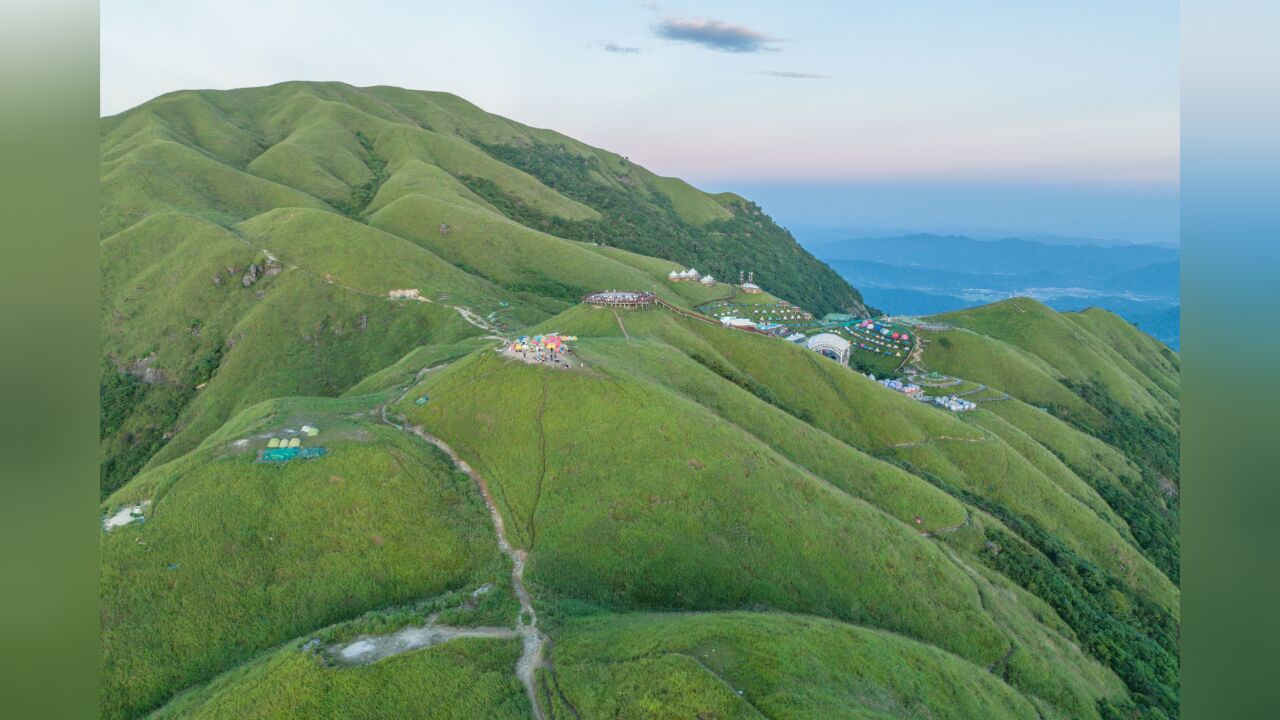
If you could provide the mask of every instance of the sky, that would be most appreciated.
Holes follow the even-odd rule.
[[[101,7],[101,113],[115,114],[173,89],[250,87],[289,80],[332,80],[454,92],[485,109],[529,125],[548,127],[618,153],[660,174],[681,177],[709,191],[741,191],[785,225],[891,230],[1060,235],[1176,243],[1178,234],[1179,128],[1178,4],[1167,0],[1044,2],[897,0],[767,3],[552,0],[495,2],[272,0],[169,1],[103,0]]]

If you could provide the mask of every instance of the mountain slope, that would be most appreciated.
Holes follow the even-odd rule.
[[[762,286],[816,310],[863,309],[856,292],[741,198],[706,195],[682,182],[653,175],[616,155],[488,114],[453,96],[385,88],[359,89],[336,83],[287,83],[275,86],[223,92],[187,91],[167,95],[101,122],[103,331],[106,351],[103,411],[120,419],[103,429],[102,491],[109,493],[149,461],[177,458],[238,411],[266,396],[337,393],[425,341],[450,342],[551,316],[591,290],[614,287],[656,290],[683,306],[726,295],[730,288],[665,283],[669,270],[695,264],[728,280],[739,270],[755,270]],[[588,171],[565,183],[533,175],[501,158],[530,147]],[[416,289],[432,303],[388,303],[387,293],[396,289]],[[440,336],[407,335],[407,317],[428,318]],[[613,248],[637,250],[680,263],[649,262]],[[492,320],[471,323],[445,304]],[[607,240],[609,248],[573,239]]]
[[[486,113],[454,96],[384,87],[360,89],[336,83],[287,83],[275,86],[223,92],[186,91],[165,96],[103,122],[104,186],[111,212],[104,215],[104,235],[110,235],[149,212],[162,209],[217,213],[243,220],[273,207],[331,207],[356,217],[411,193],[470,208],[499,209],[526,225],[571,239],[607,241],[611,245],[704,268],[727,279],[740,271],[754,270],[764,288],[819,312],[860,307],[859,295],[748,202],[732,195],[709,196],[674,178],[661,178],[615,154],[590,147],[554,132],[531,128]],[[163,172],[165,192],[156,195],[153,169]],[[145,200],[134,191],[142,185],[152,189]],[[386,184],[388,197],[378,197]]]
[[[794,343],[724,327],[692,309],[732,293],[731,286],[667,282],[667,272],[691,264],[729,280],[752,268],[768,292],[815,310],[861,307],[859,297],[738,196],[706,194],[555,133],[492,116],[451,95],[325,83],[292,83],[237,91],[174,93],[102,122],[103,521],[128,522],[101,535],[103,717],[749,717],[1177,717],[1179,358],[1108,312],[1059,313],[1025,300],[931,318],[907,364],[956,376],[954,387],[981,402],[962,414],[911,399]],[[566,367],[526,362],[500,350],[512,336],[556,332],[575,336]],[[652,290],[663,302],[642,310],[603,309],[578,302],[586,290]],[[296,438],[308,455],[273,463],[269,442]]]

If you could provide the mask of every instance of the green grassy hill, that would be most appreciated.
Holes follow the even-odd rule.
[[[666,283],[668,271],[693,264],[729,280],[740,270],[755,270],[764,288],[816,311],[862,308],[860,296],[751,204],[732,195],[710,196],[676,179],[658,177],[614,154],[483,112],[453,95],[327,83],[289,83],[234,91],[185,91],[166,95],[101,122],[104,409],[102,488],[105,496],[145,466],[178,457],[236,412],[259,400],[287,395],[337,394],[417,346],[491,332],[442,305],[466,307],[499,329],[526,326],[571,306],[587,291],[615,287],[658,291],[674,303],[690,306],[730,293],[731,288]],[[393,303],[385,298],[395,289],[417,289],[433,304]],[[406,318],[425,319],[432,329],[410,331]]]
[[[1025,298],[932,318],[908,369],[946,373],[979,408],[960,414],[911,399],[800,346],[660,307],[617,311],[578,304],[583,292],[609,288],[650,290],[679,311],[731,296],[733,286],[667,282],[667,272],[692,265],[726,280],[753,269],[769,303],[783,297],[813,312],[863,308],[859,297],[745,199],[709,194],[553,132],[494,117],[452,95],[326,83],[289,83],[235,91],[173,93],[102,122],[102,517],[135,520],[101,534],[103,717],[479,717],[630,718],[1170,718],[1179,715],[1178,356],[1107,312],[1058,313]],[[337,662],[334,647],[439,628],[468,635],[355,666]],[[514,334],[574,334],[569,368],[529,364],[496,351]],[[319,457],[260,463],[271,439],[296,438]]]
[[[462,639],[367,666],[330,668],[294,643],[248,664],[180,697],[148,717],[158,720],[185,718],[204,720],[290,720],[303,717],[318,720],[379,720],[390,718],[522,720],[530,716],[529,702],[510,670],[520,652],[518,641]]]
[[[140,475],[104,503],[104,513],[146,501],[145,520],[104,533],[101,546],[102,678],[104,717],[133,717],[182,690],[299,634],[369,611],[490,584],[502,585],[506,567],[493,542],[484,509],[465,477],[438,453],[375,421],[367,414],[374,403],[367,399],[267,401],[242,412],[196,451]],[[305,444],[326,448],[329,456],[279,465],[253,462],[257,451],[266,447],[267,437],[306,424],[318,426],[322,433]]]
[[[586,617],[566,623],[557,650],[556,668],[545,682],[554,689],[553,706],[588,717],[632,717],[683,718],[710,711],[723,718],[1037,718],[1035,707],[997,678],[947,653],[897,636],[812,617],[752,613],[603,616]]]
[[[1080,478],[1093,487],[1128,524],[1145,553],[1175,582],[1179,577],[1179,528],[1178,355],[1113,314],[1096,308],[1077,313],[1059,313],[1024,297],[989,306],[940,316],[936,319],[966,329],[926,334],[925,361],[934,369],[988,383],[1048,412],[1039,415],[1018,403],[992,403],[991,408],[1047,446]],[[1080,432],[1066,432],[1065,423]]]

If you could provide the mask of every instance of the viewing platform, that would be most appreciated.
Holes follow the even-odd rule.
[[[648,292],[612,290],[608,291],[600,291],[587,294],[582,298],[583,302],[597,306],[628,309],[643,309],[652,306],[657,299],[654,293]]]

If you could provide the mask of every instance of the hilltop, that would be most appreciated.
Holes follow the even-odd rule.
[[[103,490],[108,493],[157,455],[163,461],[191,448],[235,412],[261,399],[290,394],[335,394],[422,343],[445,343],[538,321],[566,308],[589,290],[610,287],[657,289],[686,305],[731,293],[730,287],[661,287],[668,271],[693,265],[726,281],[752,270],[766,290],[817,311],[866,312],[856,291],[808,253],[750,202],[731,194],[708,195],[677,179],[657,176],[617,155],[485,112],[452,95],[384,87],[357,88],[337,83],[287,83],[260,89],[173,92],[101,122],[101,156],[104,367],[109,381],[104,389]],[[384,301],[390,290],[416,290],[425,302],[390,305]]]
[[[1179,356],[1106,310],[1061,313],[1025,298],[933,317],[882,319],[884,336],[861,327],[861,298],[739,197],[708,195],[546,130],[529,129],[444,94],[291,82],[266,89],[173,93],[103,122],[103,351],[102,714],[104,718],[479,717],[590,718],[645,717],[1174,718],[1179,712]],[[757,255],[756,288],[667,279],[688,266],[736,282],[738,268],[712,262],[737,252]],[[973,408],[956,412],[874,381],[868,371],[969,401]],[[849,344],[849,357],[833,359],[779,335],[829,334]],[[629,308],[578,302],[588,290],[633,290]],[[528,358],[528,347],[552,337],[556,363]]]

